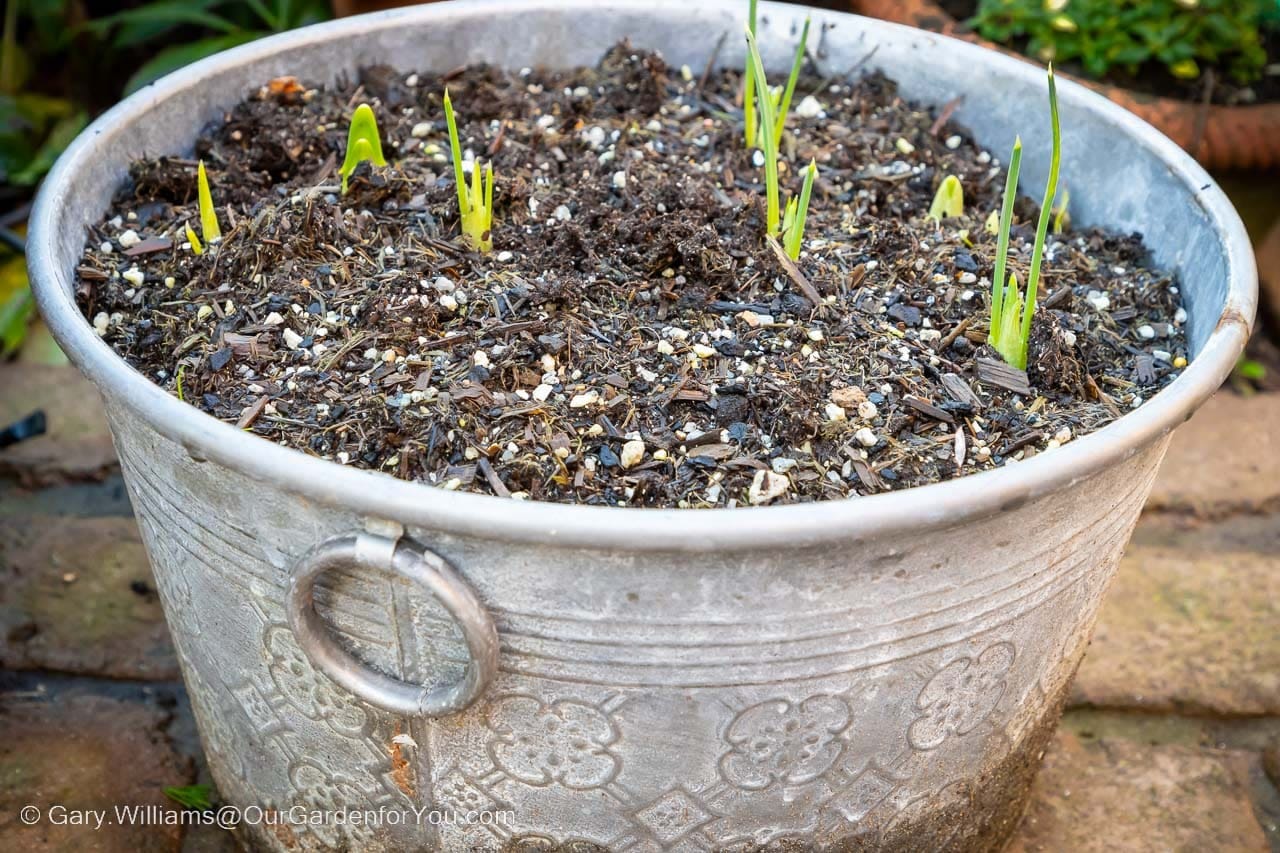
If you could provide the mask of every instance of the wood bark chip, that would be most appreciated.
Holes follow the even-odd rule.
[[[1032,393],[1026,372],[1013,367],[1001,361],[979,357],[976,361],[976,370],[980,381],[1003,388],[1017,394],[1028,396]]]
[[[265,407],[269,399],[267,395],[260,395],[244,412],[236,424],[237,429],[245,429],[251,426],[261,414]]]
[[[935,406],[927,401],[911,395],[908,395],[903,398],[903,403],[910,408],[935,420],[941,421],[950,424],[954,423],[954,417],[948,412]]]
[[[172,241],[164,237],[152,237],[144,240],[124,251],[125,256],[132,257],[151,253],[166,250],[172,247]]]
[[[820,310],[824,303],[821,296],[808,279],[804,275],[795,263],[786,253],[775,237],[769,235],[766,239],[782,267],[793,281],[813,304],[815,310]]]
[[[958,403],[965,403],[976,409],[981,409],[983,405],[981,399],[973,390],[967,381],[959,375],[953,374],[943,374],[940,381],[950,397]]]

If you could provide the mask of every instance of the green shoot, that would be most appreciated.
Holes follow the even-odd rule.
[[[942,182],[937,191],[927,216],[940,223],[944,217],[958,217],[962,215],[964,205],[962,184],[956,175],[948,175]]]
[[[813,183],[817,173],[816,163],[812,161],[806,171],[805,181],[799,198],[792,198],[786,203],[785,218],[780,215],[780,196],[778,172],[778,136],[763,131],[759,137],[764,158],[767,205],[766,216],[766,231],[768,236],[777,237],[784,236],[786,254],[793,260],[798,259]],[[754,77],[763,130],[777,126],[776,121],[775,106],[769,93],[763,65],[754,36],[748,30],[747,35],[750,76]]]
[[[784,238],[784,248],[788,256],[793,260],[798,260],[801,248],[805,223],[813,185],[817,172],[816,162],[812,159],[806,170],[803,186],[799,198],[792,197],[787,204],[782,227]]]
[[[778,102],[776,122],[774,129],[774,143],[775,147],[779,146],[785,128],[786,118],[789,112],[794,93],[803,64],[811,21],[810,17],[806,16],[788,80]]]
[[[212,789],[207,785],[192,785],[188,786],[163,787],[162,792],[173,801],[187,808],[199,810],[211,809],[212,805],[210,797]]]
[[[1052,139],[1052,151],[1049,175],[1041,208],[1028,276],[1025,296],[1020,294],[1016,275],[1005,276],[1012,217],[1022,153],[1021,139],[1016,139],[1010,161],[999,225],[998,240],[992,285],[991,322],[988,341],[1011,367],[1026,369],[1031,324],[1035,309],[1045,242],[1057,188],[1061,155],[1061,139],[1054,74],[1051,64],[1048,71],[1048,81]]]
[[[213,202],[205,168],[203,161],[198,162],[198,203],[202,235],[205,243],[211,244],[221,239],[221,232]],[[193,248],[197,245],[193,242]]]
[[[1052,230],[1054,234],[1061,234],[1070,229],[1071,221],[1069,211],[1070,193],[1068,189],[1064,187],[1061,201],[1054,214]]]
[[[203,255],[203,247],[195,232],[189,224],[185,224],[185,235],[194,254],[199,255]]]
[[[769,236],[779,237],[781,227],[781,220],[779,211],[778,162],[778,154],[776,138],[772,133],[762,133],[759,139],[764,157],[764,161],[767,202],[766,231]],[[756,99],[758,103],[763,127],[770,128],[775,127],[776,119],[773,101],[769,94],[763,63],[753,34],[748,30],[747,36],[748,48],[749,71],[760,94]]]
[[[383,167],[387,165],[382,152],[379,132],[375,116],[371,108],[366,104],[361,104],[354,112],[350,124],[345,157],[339,173],[341,177],[341,193],[345,195],[348,188],[348,180],[361,162],[370,162],[377,167]]]
[[[1022,155],[1022,143],[1019,135],[1015,140],[1008,167],[1005,191],[996,233],[998,238],[992,283],[991,324],[988,341],[992,346],[996,347],[1011,365],[1017,359],[1007,356],[999,341],[1004,328],[1004,301],[1007,288],[1005,274],[1012,219]],[[1016,286],[1013,295],[1017,297]]]
[[[452,153],[452,158],[458,195],[462,232],[472,247],[482,253],[492,250],[492,211],[493,177],[492,162],[486,167],[483,184],[481,180],[481,169],[478,161],[473,163],[471,184],[469,190],[462,166],[462,153],[457,132],[456,123],[449,93],[446,88],[443,101]]]
[[[1022,144],[1019,136],[1015,142],[1009,165],[1004,199],[999,222],[998,241],[992,285],[991,321],[988,341],[1011,366],[1025,369],[1026,357],[1024,343],[1016,336],[1021,327],[1020,311],[1022,307],[1016,277],[1009,273],[1007,280],[1005,273],[1013,210],[1022,154]]]
[[[745,140],[748,148],[764,148],[760,135],[764,129],[773,126],[774,146],[779,146],[804,60],[812,18],[806,16],[788,80],[784,88],[775,90],[757,81],[752,70],[752,59],[748,53],[744,75],[743,99],[745,134]],[[772,125],[759,116],[755,105],[757,89],[767,93],[776,118]],[[756,34],[757,0],[750,0],[747,30],[754,40]]]
[[[747,148],[755,147],[757,142],[757,129],[755,105],[755,78],[751,68],[751,58],[748,54],[744,71],[743,96],[743,101],[745,125],[745,142]],[[757,0],[749,0],[749,11],[747,29],[753,39],[757,28]]]

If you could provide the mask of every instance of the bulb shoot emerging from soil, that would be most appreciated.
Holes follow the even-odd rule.
[[[198,203],[202,234],[204,242],[211,244],[221,239],[221,232],[213,202],[204,163],[201,159],[198,164],[197,178],[198,190]],[[198,241],[192,240],[192,249],[198,254],[202,251]],[[191,233],[188,226],[188,233]]]
[[[1054,214],[1052,230],[1055,235],[1060,235],[1071,229],[1071,220],[1069,212],[1070,194],[1068,189],[1064,186],[1061,201],[1055,210]]]
[[[1011,156],[998,230],[998,243],[992,282],[991,319],[988,342],[1011,367],[1026,370],[1033,315],[1035,311],[1044,247],[1057,189],[1061,155],[1060,126],[1053,69],[1051,64],[1048,70],[1048,83],[1052,138],[1051,163],[1031,257],[1025,296],[1020,296],[1016,276],[1005,276],[1009,239],[1022,152],[1021,140],[1017,137]]]
[[[803,237],[803,231],[816,171],[816,163],[812,161],[806,171],[805,181],[799,199],[793,198],[786,203],[785,216],[780,212],[780,196],[778,172],[778,142],[781,134],[761,133],[760,139],[764,162],[766,193],[766,232],[768,237],[783,238],[785,251],[792,260],[798,259]],[[763,64],[754,36],[749,29],[746,34],[748,49],[750,75],[755,79],[755,87],[763,128],[779,127],[780,120],[770,95]]]
[[[788,256],[793,260],[799,260],[804,230],[813,185],[817,172],[816,161],[812,160],[805,171],[805,177],[800,196],[791,198],[788,202],[783,221],[784,247]]]
[[[482,181],[479,161],[473,163],[469,188],[463,169],[462,157],[455,117],[449,93],[446,88],[443,99],[443,105],[446,116],[459,204],[461,227],[465,239],[472,248],[482,252],[492,251],[493,170],[491,162],[485,167]]]
[[[941,183],[928,212],[927,217],[940,223],[942,219],[948,217],[957,218],[963,215],[964,204],[963,187],[958,177],[954,175],[948,175]]]
[[[339,173],[341,177],[341,193],[345,195],[348,188],[348,180],[360,163],[368,162],[377,167],[383,167],[387,165],[381,148],[380,137],[375,115],[368,104],[361,104],[355,111],[351,119],[345,156]]]

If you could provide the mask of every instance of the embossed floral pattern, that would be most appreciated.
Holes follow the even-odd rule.
[[[442,807],[460,812],[473,811],[481,811],[493,808],[494,802],[482,791],[473,784],[460,772],[456,770],[438,785],[436,801]]]
[[[570,700],[545,703],[533,696],[513,695],[497,700],[488,710],[488,724],[496,736],[489,744],[489,753],[494,763],[511,776],[529,785],[540,786],[555,784],[578,790],[600,787],[612,781],[619,769],[619,759],[607,748],[619,738],[619,732],[610,718],[594,706]]]
[[[917,698],[916,708],[923,713],[913,722],[908,731],[910,744],[917,749],[928,750],[941,745],[951,734],[964,735],[974,730],[995,708],[1004,694],[1005,677],[1016,655],[1010,643],[997,643],[987,648],[976,658],[963,657],[953,661],[930,678]]]
[[[289,775],[294,788],[291,804],[309,816],[301,822],[320,841],[331,849],[339,847],[340,841],[358,842],[371,840],[370,828],[364,824],[345,822],[330,822],[323,819],[310,819],[310,814],[320,818],[359,808],[366,798],[353,781],[340,774],[333,773],[308,759],[304,759],[292,765]]]
[[[294,640],[287,626],[273,625],[266,630],[265,645],[271,657],[269,671],[273,683],[291,705],[310,719],[323,720],[342,733],[357,735],[362,732],[366,721],[365,712],[354,702],[313,669]]]
[[[220,685],[216,688],[208,682],[202,672],[179,650],[179,657],[204,751],[216,774],[224,774],[228,777],[239,780],[247,779],[244,761],[237,747],[246,743],[246,737],[231,724],[235,704],[218,701],[227,695],[227,690]]]
[[[783,699],[772,700],[747,708],[734,719],[725,736],[732,749],[721,758],[720,767],[725,778],[732,784],[748,790],[764,789],[776,783],[801,784],[815,779],[835,762],[844,746],[837,736],[849,725],[850,714],[847,704],[840,697],[819,695],[796,704]]]

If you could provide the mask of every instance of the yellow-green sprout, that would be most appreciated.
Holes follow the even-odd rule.
[[[202,235],[204,242],[212,244],[222,237],[203,161],[198,162],[198,201]],[[193,243],[193,248],[197,245]]]
[[[1069,230],[1071,226],[1071,219],[1069,211],[1070,193],[1068,189],[1064,186],[1061,202],[1055,210],[1052,229],[1054,234],[1062,234]]]
[[[1025,295],[1020,294],[1016,276],[1010,273],[1006,281],[1005,274],[1012,216],[1023,147],[1020,138],[1016,138],[1009,166],[1000,220],[992,286],[991,322],[988,341],[1011,367],[1026,369],[1032,319],[1035,311],[1043,253],[1058,182],[1061,154],[1061,141],[1055,82],[1052,65],[1048,68],[1048,83],[1052,139],[1052,150],[1049,174],[1042,204],[1031,258]]]
[[[784,214],[782,227],[784,248],[788,256],[793,260],[797,260],[800,254],[805,224],[813,185],[817,172],[816,162],[812,159],[805,171],[804,183],[799,197],[792,197],[788,202]]]
[[[199,255],[203,255],[203,247],[195,231],[191,228],[190,224],[185,224],[185,235],[194,254]]]
[[[942,182],[938,189],[928,212],[927,217],[939,222],[945,217],[958,217],[963,215],[964,202],[962,184],[956,175],[948,175]]]
[[[492,249],[493,175],[492,162],[485,167],[483,183],[479,161],[473,163],[470,188],[467,183],[462,166],[462,155],[451,101],[447,88],[443,100],[452,154],[452,158],[458,195],[462,231],[469,244],[478,251],[487,252]]]
[[[382,152],[376,118],[371,108],[366,104],[361,104],[355,111],[351,120],[344,160],[339,173],[341,177],[341,193],[346,194],[348,186],[348,180],[360,163],[368,162],[377,167],[383,167],[387,165]]]

